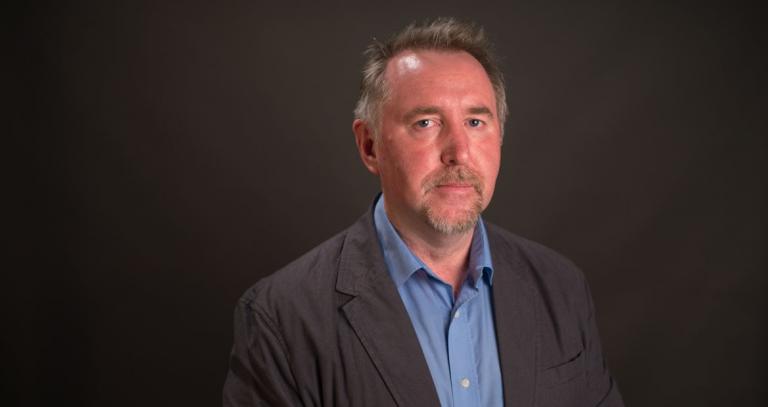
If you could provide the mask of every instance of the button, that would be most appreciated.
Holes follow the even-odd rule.
[[[454,319],[458,319],[460,316],[462,311],[458,310],[454,313]]]
[[[470,380],[467,378],[463,378],[462,380],[461,378],[460,384],[464,389],[469,388],[470,384]]]

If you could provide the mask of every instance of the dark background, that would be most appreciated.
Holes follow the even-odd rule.
[[[241,1],[218,2],[82,1],[32,5],[5,15],[17,38],[5,51],[6,117],[5,182],[10,260],[3,274],[4,392],[14,405],[136,406],[141,405],[218,406],[231,342],[231,315],[236,300],[247,287],[353,222],[365,211],[377,190],[377,182],[358,161],[350,128],[364,46],[372,36],[384,37],[408,22],[439,14],[479,20],[491,34],[503,59],[511,111],[496,194],[485,218],[564,253],[581,266],[591,283],[608,361],[629,406],[763,406],[766,401],[766,190],[765,52],[757,9],[738,3],[561,2],[541,1],[451,5],[441,1],[380,5]]]

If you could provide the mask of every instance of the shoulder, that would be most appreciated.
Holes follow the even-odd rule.
[[[569,273],[578,273],[578,269],[572,261],[563,255],[552,249],[539,243],[532,241],[508,231],[500,226],[486,222],[486,226],[493,250],[499,250],[503,251],[507,259],[518,262],[523,262],[549,270],[560,270]]]
[[[323,303],[333,302],[335,287],[341,254],[348,230],[341,232],[315,247],[280,269],[258,281],[244,292],[239,301],[239,305],[254,311],[278,322],[286,316],[293,318],[312,308],[322,307]]]
[[[569,259],[552,249],[516,235],[496,226],[490,226],[488,230],[494,264],[494,289],[510,291],[521,288],[520,294],[528,293],[534,306],[542,349],[546,349],[542,357],[552,363],[567,356],[560,351],[573,351],[576,345],[569,345],[561,350],[561,344],[576,344],[591,334],[592,317],[594,312],[588,284],[582,271]],[[502,276],[508,274],[515,277]]]
[[[497,262],[514,270],[523,281],[536,287],[541,291],[557,293],[567,296],[583,294],[586,282],[583,273],[570,259],[550,248],[512,233],[496,225],[486,222],[492,255],[494,259],[494,267],[498,267]]]

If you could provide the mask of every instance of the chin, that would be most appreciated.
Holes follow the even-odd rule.
[[[474,230],[477,221],[482,210],[482,205],[480,201],[476,201],[470,208],[457,209],[453,208],[440,209],[430,205],[424,206],[422,211],[428,225],[438,232],[443,234],[450,235],[463,234]]]

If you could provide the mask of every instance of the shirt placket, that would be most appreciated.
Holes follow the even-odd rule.
[[[454,407],[478,406],[480,402],[478,383],[477,363],[472,345],[472,336],[470,320],[473,316],[472,309],[473,299],[478,295],[478,290],[469,284],[465,283],[455,304],[452,311],[448,329],[448,352],[451,386],[453,397]]]

